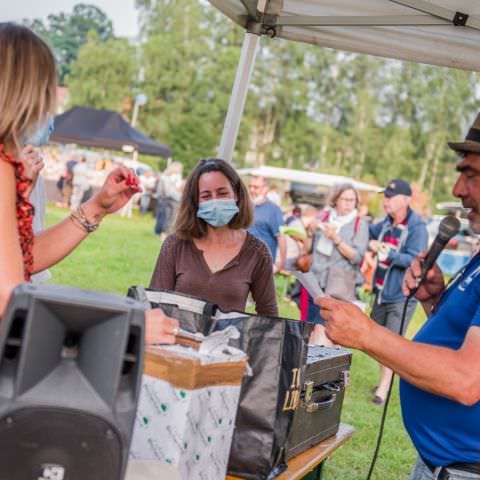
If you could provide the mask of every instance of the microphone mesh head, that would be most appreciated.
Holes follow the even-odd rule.
[[[439,226],[438,235],[439,238],[444,241],[447,242],[453,237],[460,231],[461,224],[458,218],[452,215],[447,215],[441,222]]]

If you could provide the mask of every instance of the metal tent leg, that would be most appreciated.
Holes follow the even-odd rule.
[[[241,119],[243,112],[249,84],[254,65],[260,39],[259,35],[246,32],[243,43],[239,62],[225,122],[221,140],[217,156],[229,162],[231,162]]]

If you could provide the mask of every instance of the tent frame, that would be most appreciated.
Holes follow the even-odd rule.
[[[217,153],[218,157],[231,162],[245,103],[249,85],[260,43],[260,37],[264,35],[275,37],[277,27],[288,26],[317,27],[339,27],[343,26],[370,27],[441,25],[447,25],[451,24],[456,27],[480,30],[480,17],[434,5],[425,0],[388,0],[403,6],[424,14],[384,16],[292,16],[275,14],[275,7],[279,8],[283,4],[282,0],[240,0],[249,15],[236,15],[222,0],[209,0],[212,5],[246,29],[239,61],[219,148]],[[267,5],[272,10],[269,14],[265,13]]]

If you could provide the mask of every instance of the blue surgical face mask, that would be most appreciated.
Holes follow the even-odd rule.
[[[200,203],[197,212],[197,217],[202,219],[211,226],[216,228],[226,226],[239,211],[239,210],[235,200],[231,199],[227,199],[219,200],[215,199],[206,201]]]
[[[44,121],[40,123],[34,131],[29,135],[25,136],[24,141],[23,140],[24,145],[31,145],[35,147],[39,147],[45,145],[49,143],[50,136],[54,129],[54,121],[53,117],[49,115]]]

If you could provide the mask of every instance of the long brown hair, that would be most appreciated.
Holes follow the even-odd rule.
[[[221,159],[209,158],[200,161],[188,177],[184,188],[175,224],[175,232],[178,237],[184,239],[203,238],[207,233],[207,223],[196,216],[199,204],[199,180],[202,174],[212,172],[220,172],[229,180],[237,199],[237,203],[239,211],[228,224],[229,228],[236,229],[247,228],[253,222],[253,206],[246,187],[233,167],[228,163]]]
[[[0,80],[0,143],[13,153],[18,153],[21,147],[21,137],[32,132],[38,124],[49,114],[55,114],[56,88],[56,78],[55,59],[50,49],[44,41],[26,27],[11,23],[0,22],[0,57],[1,61]]]

